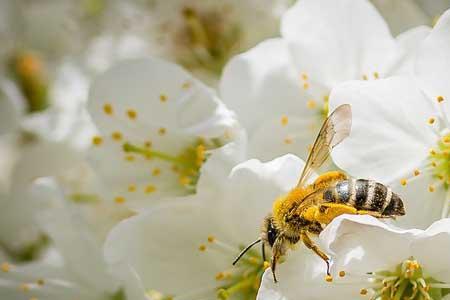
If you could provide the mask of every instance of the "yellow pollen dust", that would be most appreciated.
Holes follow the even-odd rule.
[[[161,136],[165,135],[167,130],[165,129],[167,128],[162,127],[158,129],[158,134]]]
[[[152,171],[152,175],[155,176],[157,176],[161,174],[161,170],[158,168],[154,168]]]
[[[127,111],[127,115],[129,119],[134,120],[137,118],[137,112],[135,110],[129,109]]]
[[[163,94],[162,93],[159,97],[160,101],[164,103],[164,101],[165,103],[168,99],[167,95]]]
[[[414,176],[419,176],[420,174],[420,170],[416,169],[414,171]]]
[[[103,142],[103,141],[102,137],[98,136],[94,136],[92,139],[92,144],[95,146],[100,146]]]
[[[444,101],[444,97],[442,96],[437,96],[436,99],[438,102],[439,103],[443,102]]]
[[[148,194],[152,193],[156,191],[156,187],[153,185],[147,185],[145,188],[145,193]]]
[[[104,104],[103,109],[104,113],[108,115],[112,115],[113,113],[113,108],[111,104]]]
[[[213,236],[208,236],[208,242],[213,243],[215,241],[215,237]]]
[[[270,267],[270,263],[268,261],[264,261],[263,266],[264,269],[266,269]]]
[[[128,192],[135,192],[137,189],[136,185],[132,184],[131,183],[128,187]]]
[[[332,282],[333,281],[333,277],[330,275],[326,275],[325,280],[327,282]]]
[[[126,157],[125,155],[125,160],[129,162],[131,162],[135,161],[135,156],[131,155],[127,155]]]
[[[339,277],[345,277],[346,273],[345,271],[340,271],[339,273]]]
[[[379,79],[379,73],[378,72],[374,72],[373,75],[375,79]]]
[[[281,118],[281,124],[282,126],[286,126],[287,125],[289,120],[287,116],[283,115]]]
[[[363,295],[367,295],[368,291],[367,289],[363,288],[360,290],[360,294]]]
[[[198,250],[202,252],[206,251],[206,245],[202,244],[201,244],[198,249],[200,249]]]
[[[306,103],[306,105],[308,109],[312,109],[316,108],[317,105],[316,101],[311,99],[312,100],[308,100]]]
[[[124,197],[120,196],[116,197],[115,197],[114,201],[116,202],[114,203],[121,204],[122,204],[126,201]]]
[[[364,80],[368,80],[368,76],[365,74],[364,73],[362,77],[363,79]]]
[[[430,192],[434,192],[435,191],[435,187],[433,185],[429,185],[428,187],[428,191]]]
[[[9,263],[5,262],[3,262],[0,267],[1,270],[6,273],[7,272],[9,272],[11,268],[11,265]]]
[[[427,122],[429,122],[427,123],[431,125],[434,124],[435,120],[435,118],[434,117],[430,117]]]
[[[400,183],[402,186],[406,186],[407,184],[407,180],[406,179],[402,179],[401,178]]]
[[[123,136],[122,135],[120,132],[116,131],[112,133],[111,136],[113,140],[117,141],[121,141]]]

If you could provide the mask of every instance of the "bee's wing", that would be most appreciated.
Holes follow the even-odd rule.
[[[352,119],[351,108],[350,104],[343,104],[336,108],[328,117],[324,122],[310,152],[304,168],[297,186],[298,187],[304,186],[315,169],[316,171],[324,162],[328,158],[333,147],[337,145],[349,135],[351,130],[351,123]]]

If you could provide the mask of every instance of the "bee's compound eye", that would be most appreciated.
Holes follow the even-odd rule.
[[[267,226],[267,240],[270,246],[272,247],[276,240],[278,236],[278,231],[273,224],[272,219],[270,219]]]

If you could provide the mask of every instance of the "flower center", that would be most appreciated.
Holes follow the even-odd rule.
[[[149,159],[158,159],[172,164],[172,169],[178,176],[180,185],[192,192],[195,192],[196,185],[200,174],[200,169],[206,160],[208,155],[206,151],[216,148],[220,146],[216,140],[208,141],[199,138],[193,145],[186,148],[180,154],[176,155],[167,154],[167,153],[149,148],[137,146],[129,143],[128,142],[123,144],[123,148],[124,152],[140,154]],[[154,170],[154,175],[157,175],[158,169]]]
[[[377,300],[392,299],[395,300],[406,299],[417,300],[424,299],[429,300],[433,299],[436,300],[441,298],[450,293],[450,284],[440,282],[430,277],[425,276],[424,271],[418,261],[413,258],[409,258],[397,266],[394,271],[383,271],[367,273],[370,276],[369,281],[374,285],[370,288],[374,293],[370,300]],[[364,295],[368,294],[368,289],[361,289],[359,294]]]
[[[443,135],[441,139],[438,142],[436,148],[431,150],[429,157],[430,163],[434,177],[443,182],[445,189],[448,189],[450,184],[450,133],[448,133]]]
[[[217,299],[225,300],[226,299],[255,299],[260,285],[261,279],[265,269],[269,267],[269,263],[263,260],[257,250],[249,250],[246,256],[242,257],[238,265],[217,273],[214,277],[218,283],[218,287],[216,289],[216,295]],[[203,244],[199,246],[199,251],[203,252],[208,251],[218,251],[224,253],[228,256],[231,255],[236,256],[244,249],[244,245],[237,248],[229,245],[216,239],[215,237],[211,236],[208,239],[208,245]]]
[[[219,75],[223,67],[230,57],[237,52],[242,35],[240,26],[231,19],[230,11],[229,7],[221,9],[212,9],[205,11],[199,11],[192,7],[184,7],[182,11],[182,25],[175,34],[174,40],[175,48],[174,50],[177,61],[189,69],[205,69],[211,73]]]
[[[29,113],[34,112],[41,111],[47,108],[49,104],[48,93],[48,83],[42,61],[36,56],[30,53],[20,53],[11,58],[10,67],[12,73],[19,88],[27,101],[28,106],[27,108]]]

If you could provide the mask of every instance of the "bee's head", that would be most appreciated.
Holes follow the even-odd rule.
[[[264,220],[262,227],[261,233],[261,237],[262,241],[269,245],[272,249],[272,247],[279,234],[279,232],[275,226],[274,227],[273,219],[272,215],[268,215]]]

